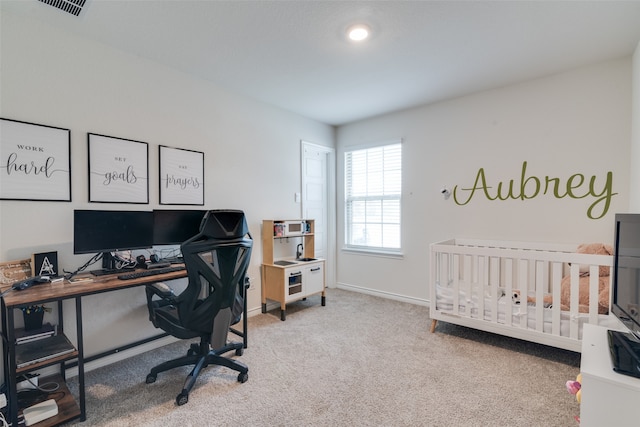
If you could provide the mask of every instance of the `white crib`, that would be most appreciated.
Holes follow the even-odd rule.
[[[613,256],[574,253],[578,245],[538,244],[515,242],[455,239],[430,244],[430,301],[431,331],[434,332],[438,320],[578,352],[581,351],[582,327],[584,323],[597,324],[609,327],[617,327],[618,323],[614,316],[607,314],[598,314],[598,274],[600,266],[612,266]],[[590,271],[588,313],[579,313],[578,308],[578,285],[581,269]],[[560,305],[560,283],[565,275],[571,275],[571,301],[569,311],[562,311]],[[551,296],[554,302],[550,305],[542,303],[545,295]],[[535,298],[536,303],[527,303],[527,296]]]

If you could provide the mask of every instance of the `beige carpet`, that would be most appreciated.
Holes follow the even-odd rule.
[[[566,380],[575,378],[579,371],[579,354],[441,323],[434,334],[429,333],[429,308],[331,288],[327,293],[327,305],[322,307],[318,296],[289,306],[285,323],[279,320],[279,310],[249,318],[249,347],[240,359],[249,366],[249,380],[243,384],[237,382],[235,373],[224,368],[210,367],[202,374],[186,405],[179,407],[174,402],[188,372],[186,368],[160,374],[154,384],[144,384],[148,369],[160,362],[184,354],[188,345],[181,342],[87,373],[87,421],[71,423],[78,426],[353,426],[577,426],[573,416],[579,414],[579,405],[565,389]]]

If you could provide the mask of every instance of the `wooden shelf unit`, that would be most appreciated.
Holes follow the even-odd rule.
[[[60,369],[55,381],[60,385],[59,391],[50,393],[51,398],[55,398],[58,404],[59,414],[33,425],[39,427],[46,427],[58,425],[76,419],[86,421],[84,368],[85,360],[83,347],[82,306],[82,297],[136,287],[156,282],[183,278],[187,276],[186,269],[153,276],[145,276],[131,280],[119,280],[116,274],[97,277],[92,277],[90,282],[70,282],[66,280],[58,283],[48,283],[32,287],[24,291],[7,293],[0,301],[0,307],[2,316],[3,364],[7,387],[8,417],[12,425],[18,425],[18,416],[23,408],[18,408],[17,389],[18,376],[47,366],[58,365]],[[75,300],[76,351],[17,369],[16,354],[16,328],[14,314],[19,312],[22,307],[51,303],[57,304],[58,318],[58,334],[64,334],[63,305],[64,300]],[[77,365],[78,377],[77,399],[70,393],[65,382],[66,370]],[[163,333],[155,336],[128,344],[88,358],[87,361],[94,360],[165,336]],[[60,397],[60,391],[65,392]]]
[[[79,405],[67,386],[63,376],[57,374],[38,380],[42,383],[56,382],[60,387],[55,391],[49,393],[45,400],[48,399],[53,399],[56,401],[58,408],[58,413],[54,416],[41,421],[34,425],[38,427],[46,427],[59,425],[75,419],[79,417],[81,413]],[[22,407],[18,412],[22,413]]]
[[[16,342],[13,318],[15,312],[20,311],[20,305],[6,305],[4,300],[2,305],[3,329],[2,334],[5,345],[3,353],[5,374],[5,383],[9,384],[7,392],[8,406],[15,412],[11,412],[7,421],[12,424],[18,420],[18,416],[24,408],[18,405],[16,385],[19,381],[20,376],[47,367],[57,365],[59,373],[38,380],[41,384],[53,382],[58,384],[58,389],[49,393],[43,400],[54,399],[58,406],[58,414],[34,424],[38,427],[50,427],[65,423],[79,418],[83,422],[86,418],[84,407],[84,394],[82,390],[77,398],[71,393],[66,383],[65,373],[68,367],[67,362],[77,363],[80,375],[84,383],[84,365],[80,362],[82,353],[77,348],[68,353],[53,357],[43,361],[33,363],[20,367],[16,367],[16,350],[22,345]],[[57,300],[58,308],[58,321],[57,334],[64,335],[62,308],[62,302]],[[44,337],[41,342],[46,343],[48,338]],[[8,299],[10,300],[16,294],[12,294]]]
[[[263,264],[270,265],[274,263],[274,240],[292,238],[302,238],[303,248],[303,257],[312,258],[315,256],[314,236],[315,226],[315,220],[264,220],[262,230],[262,238]],[[274,225],[280,223],[285,223],[291,221],[306,221],[310,226],[310,231],[306,233],[302,233],[294,235],[276,236],[274,234]]]

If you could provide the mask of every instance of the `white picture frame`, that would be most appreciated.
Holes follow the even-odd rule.
[[[202,152],[159,145],[159,183],[160,205],[204,205],[204,153]]]
[[[56,127],[8,119],[0,118],[0,200],[52,201],[71,202],[71,170],[70,153],[71,149],[70,130]]]
[[[149,204],[149,184],[148,143],[98,134],[88,133],[89,169],[89,202],[104,203],[116,203]]]

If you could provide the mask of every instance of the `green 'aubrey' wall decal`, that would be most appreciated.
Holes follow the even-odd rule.
[[[527,161],[522,163],[522,168],[519,183],[512,179],[507,184],[499,182],[495,191],[489,191],[494,188],[487,184],[484,168],[478,170],[473,187],[469,188],[459,188],[457,184],[453,190],[453,197],[456,205],[465,205],[469,203],[477,192],[481,191],[488,200],[499,200],[518,199],[523,200],[532,199],[540,195],[552,194],[556,198],[561,199],[567,196],[574,199],[582,199],[590,196],[596,198],[587,211],[587,216],[591,219],[599,219],[605,216],[609,209],[612,197],[617,194],[612,191],[612,171],[607,172],[604,185],[597,186],[601,191],[596,190],[597,177],[593,174],[587,184],[585,175],[578,173],[571,175],[565,182],[561,182],[560,178],[527,176]],[[593,210],[599,206],[599,214]],[[462,198],[466,196],[466,200]]]

